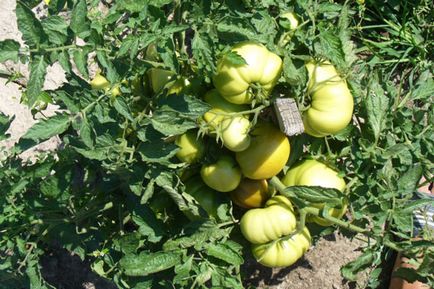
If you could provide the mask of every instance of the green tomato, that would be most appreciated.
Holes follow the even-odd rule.
[[[223,97],[229,102],[237,104],[247,104],[252,102],[255,98],[255,94],[262,100],[268,97],[271,91],[279,79],[282,69],[282,61],[279,56],[271,52],[264,45],[251,41],[239,43],[233,47],[231,51],[236,53],[242,57],[246,62],[246,64],[235,64],[229,57],[225,56],[217,63],[217,72],[213,79],[214,85]],[[257,90],[255,93],[251,90]]]
[[[306,226],[301,232],[296,234],[288,239],[284,239],[264,244],[252,244],[252,251],[253,255],[258,262],[265,266],[270,267],[282,267],[289,266],[295,263],[298,259],[302,257],[304,253],[308,250],[311,244],[311,237],[309,232]]]
[[[222,98],[217,90],[213,89],[206,94],[204,98],[205,101],[213,107],[210,110],[204,114],[203,118],[211,127],[213,132],[217,130],[220,132],[223,143],[224,146],[230,150],[235,152],[244,150],[250,145],[250,140],[249,131],[251,124],[247,117],[241,115],[235,116],[227,116],[226,113],[240,112],[248,109],[248,107],[231,103]]]
[[[287,27],[291,30],[295,30],[298,27],[299,23],[297,15],[293,12],[288,12],[281,14],[280,17],[289,21],[289,27]]]
[[[201,176],[195,176],[188,179],[184,182],[185,186],[185,192],[193,197],[204,210],[210,218],[218,219],[217,210],[220,204],[222,204],[221,198],[219,196],[220,194],[209,187],[204,183],[200,177]],[[191,220],[200,219],[196,217],[187,213],[185,215]]]
[[[191,130],[177,137],[174,143],[180,147],[176,154],[177,158],[183,162],[190,163],[195,163],[203,157],[205,149],[205,146],[202,138],[197,136],[197,132],[195,130]]]
[[[251,133],[252,139],[250,146],[245,150],[236,153],[236,159],[240,166],[243,174],[250,179],[268,179],[278,174],[282,170],[289,158],[290,152],[290,145],[286,135],[281,132],[280,130],[270,123],[260,121]]]
[[[313,160],[305,160],[290,169],[282,179],[282,183],[287,186],[318,186],[326,188],[334,188],[344,192],[346,185],[344,179],[338,175],[338,173],[319,161]],[[347,201],[345,200],[341,208],[333,208],[328,211],[330,215],[337,218],[341,218],[346,211],[347,205]],[[320,217],[312,216],[308,220],[323,226],[330,226],[332,223]],[[324,206],[324,203],[312,204],[321,210]]]
[[[174,94],[179,94],[191,85],[190,81],[186,78],[181,78],[174,80],[175,73],[171,71],[163,69],[157,68],[149,68],[148,73],[152,90],[156,94],[157,94],[171,82],[171,83],[167,88],[167,95]],[[175,80],[172,82],[170,81]]]
[[[121,84],[116,84],[112,86],[111,85],[109,81],[102,75],[98,72],[95,76],[90,82],[91,88],[97,90],[105,90],[106,92],[110,92],[111,97],[113,98],[118,96],[121,94],[120,85]]]
[[[245,208],[255,208],[262,207],[266,201],[270,198],[271,194],[269,188],[267,180],[252,180],[247,178],[243,178],[236,189],[229,194],[233,202],[239,206]]]
[[[222,192],[229,192],[235,189],[239,184],[241,180],[241,172],[235,161],[231,157],[227,155],[223,155],[218,159],[216,163],[210,164],[204,164],[201,169],[200,173],[203,180],[207,185],[217,191]]]
[[[311,96],[311,103],[310,108],[303,113],[303,121],[306,133],[316,137],[323,137],[329,135],[335,134],[345,128],[351,120],[354,106],[353,98],[345,81],[339,75],[333,65],[327,62],[321,63],[316,63],[311,61],[306,64],[309,76],[308,89]]]
[[[264,208],[257,208],[247,211],[242,217],[240,223],[241,232],[248,241],[254,244],[264,244],[289,234],[295,230],[296,226],[296,218],[294,214],[293,208],[289,200],[283,196],[276,196],[267,201]]]

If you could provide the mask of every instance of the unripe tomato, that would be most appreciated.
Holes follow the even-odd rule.
[[[110,83],[104,76],[99,73],[97,73],[93,79],[90,82],[92,89],[99,90],[104,90],[107,92],[111,91],[110,92],[111,97],[115,97],[121,95],[120,84],[116,84],[111,88],[110,89],[111,85]]]
[[[281,132],[280,130],[270,123],[260,121],[251,133],[252,138],[250,146],[246,150],[236,153],[236,159],[240,166],[243,174],[250,179],[265,179],[270,178],[278,174],[283,168],[288,160],[290,153],[290,145],[286,135]]]
[[[288,199],[283,196],[276,196],[267,201],[264,208],[251,209],[245,213],[241,219],[240,224],[241,231],[244,237],[250,242],[254,244],[263,244],[289,234],[296,228],[296,220],[292,206]]]
[[[289,21],[289,27],[287,27],[291,30],[295,30],[298,27],[299,23],[297,15],[293,12],[287,12],[282,14],[281,13],[280,17],[285,19]]]
[[[311,244],[311,237],[309,232],[306,226],[301,232],[296,234],[290,238],[286,240],[281,240],[264,244],[256,244],[252,245],[252,252],[257,261],[263,265],[269,267],[282,267],[289,266],[295,263],[298,259],[302,257],[304,253],[308,250]]]
[[[219,196],[218,197],[219,193],[215,191],[206,185],[199,176],[195,176],[190,178],[184,182],[185,186],[185,192],[192,196],[199,204],[211,218],[217,218],[217,211],[218,207],[221,203]],[[187,213],[186,216],[191,220],[198,219],[193,216]]]
[[[152,90],[155,93],[159,93],[172,79],[175,75],[175,73],[171,71],[163,69],[157,68],[149,68],[148,73]],[[174,81],[170,86],[167,91],[167,95],[174,94],[180,94],[185,89],[190,86],[190,81],[186,78],[179,78]]]
[[[223,120],[221,124],[221,136],[223,141],[223,145],[230,150],[235,152],[239,152],[243,151],[248,148],[251,142],[251,139],[249,135],[249,132],[251,124],[247,118],[243,116],[236,116],[231,118]]]
[[[338,175],[338,173],[319,161],[313,160],[305,160],[290,169],[282,179],[282,183],[287,186],[318,186],[326,188],[334,188],[343,192],[346,185],[344,179]],[[337,218],[341,218],[344,214],[346,210],[347,205],[346,199],[341,209],[333,208],[328,211],[330,215]],[[325,226],[331,225],[332,223],[322,218],[315,216],[313,216],[308,219],[320,225]],[[324,206],[323,202],[318,204],[314,204],[315,207],[322,209]]]
[[[228,192],[234,190],[239,184],[241,180],[241,172],[235,161],[231,157],[227,155],[223,155],[218,159],[216,163],[210,164],[204,164],[201,169],[200,173],[203,180],[208,186],[220,192]]]
[[[339,75],[333,65],[327,62],[321,63],[315,63],[311,61],[306,64],[309,76],[308,89],[312,100],[310,108],[303,113],[303,121],[306,133],[316,137],[322,137],[336,133],[345,128],[351,120],[354,104],[352,95],[347,86],[346,82]]]
[[[233,202],[239,206],[245,208],[255,208],[262,207],[271,195],[269,191],[268,183],[265,179],[261,180],[252,180],[247,178],[243,178],[236,189],[229,194]]]
[[[250,121],[246,117],[241,115],[237,116],[228,116],[224,114],[227,113],[238,112],[249,109],[245,106],[237,105],[229,102],[220,96],[217,90],[213,89],[204,96],[205,101],[213,107],[210,110],[204,114],[203,119],[212,127],[213,131],[217,130],[221,133],[221,137],[223,141],[223,145],[231,151],[241,151],[246,149],[250,143],[250,135],[249,137]]]
[[[196,162],[203,157],[205,149],[205,145],[204,144],[203,139],[197,136],[197,132],[195,130],[191,130],[181,135],[176,138],[175,142],[180,148],[176,154],[177,158],[183,162],[192,163]]]
[[[235,64],[226,56],[219,60],[217,67],[217,73],[213,78],[213,82],[215,86],[220,93],[227,101],[238,104],[245,104],[250,103],[254,100],[255,94],[251,91],[255,85],[258,90],[256,94],[260,94],[261,98],[267,98],[280,76],[282,69],[282,61],[279,56],[271,52],[263,45],[252,41],[240,42],[232,48],[232,52],[236,53],[243,57],[247,64]]]
[[[91,84],[92,89],[98,90],[102,89],[106,89],[110,87],[110,82],[103,76],[99,73],[97,73],[94,78],[90,81],[90,86]]]

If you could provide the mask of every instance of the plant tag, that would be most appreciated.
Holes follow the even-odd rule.
[[[280,128],[287,136],[291,136],[300,134],[304,132],[304,127],[301,116],[296,103],[294,99],[290,98],[279,98],[275,100],[274,105],[275,110],[278,120]]]

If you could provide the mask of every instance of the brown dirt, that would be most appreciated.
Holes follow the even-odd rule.
[[[248,259],[243,267],[243,274],[245,278],[245,283],[254,288],[261,288],[280,289],[287,288],[338,289],[345,289],[364,288],[360,285],[344,283],[339,271],[340,267],[360,254],[358,250],[362,243],[348,239],[337,233],[326,238],[322,238],[299,262],[288,268],[278,269],[271,269],[260,266],[252,259]],[[93,288],[110,289],[116,287],[91,272],[90,265],[62,250],[57,250],[46,254],[42,261],[44,278],[58,288],[76,289],[81,288],[89,289]],[[13,83],[6,84],[6,79],[0,79],[0,111],[10,116],[15,115],[16,117],[9,131],[12,136],[9,140],[2,142],[0,146],[11,147],[35,121],[26,106],[20,104],[20,98],[21,92],[19,86]],[[21,35],[18,31],[14,11],[16,0],[0,0],[0,40],[9,39],[21,40]],[[49,68],[47,80],[45,84],[45,88],[53,88],[64,81],[64,75],[58,65]],[[30,156],[41,150],[53,150],[58,146],[59,140],[54,138],[43,143],[28,153]],[[24,75],[29,75],[26,66],[9,63],[7,66],[0,64],[0,70],[11,70],[20,71]],[[56,111],[56,106],[50,106],[45,113],[52,114]]]

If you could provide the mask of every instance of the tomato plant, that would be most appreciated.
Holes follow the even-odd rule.
[[[315,224],[307,224],[314,243],[323,234],[343,228],[346,236],[363,235],[362,255],[340,269],[346,280],[356,281],[360,272],[368,268],[367,286],[371,288],[387,287],[383,262],[389,262],[394,251],[400,251],[418,266],[407,275],[433,287],[432,266],[432,234],[426,228],[415,233],[413,212],[426,208],[430,198],[415,199],[418,186],[427,186],[432,179],[433,164],[432,99],[434,84],[432,74],[431,8],[428,1],[417,1],[410,6],[404,1],[319,1],[126,1],[50,0],[14,1],[18,32],[0,35],[0,152],[0,288],[51,288],[63,285],[47,283],[41,261],[54,250],[68,251],[90,264],[95,273],[123,288],[247,288],[251,286],[241,267],[248,265],[239,227],[254,243],[252,255],[265,266],[288,266],[303,254],[311,241],[304,228],[306,220],[333,226],[319,230]],[[280,98],[293,98],[300,110],[307,134],[287,136],[281,132],[276,120],[297,121],[295,115],[275,115],[274,101]],[[4,105],[16,100],[28,106],[35,121],[22,136],[10,135],[23,120]],[[335,165],[334,169],[317,164],[305,165],[316,173],[301,172],[302,165],[293,165],[308,156]],[[58,148],[47,152],[38,145],[51,139],[59,141]],[[64,81],[53,82],[52,70],[61,68]],[[292,174],[303,175],[285,185],[279,179],[285,172],[284,183]],[[256,207],[265,203],[265,208],[252,208],[240,221],[238,217],[247,210],[236,206]],[[279,194],[267,201],[266,184]],[[23,96],[9,94],[9,88],[21,91]],[[202,149],[201,140],[206,133],[206,149]],[[281,198],[290,198],[294,208],[284,202]]]

